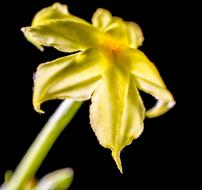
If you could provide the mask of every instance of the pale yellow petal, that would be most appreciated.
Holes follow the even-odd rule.
[[[28,30],[29,27],[24,27],[22,28],[21,29],[22,33],[23,31],[24,36],[27,40],[28,41],[31,43],[41,51],[44,51],[44,49],[42,45],[32,37],[32,34],[31,36]]]
[[[34,82],[34,88],[33,103],[35,108],[38,112],[42,112],[40,109],[40,104],[48,100],[55,99],[62,99],[69,98],[81,101],[82,100],[86,100],[91,98],[91,95],[95,89],[99,84],[101,79],[97,65],[100,60],[99,53],[93,50],[87,50],[87,51],[60,58],[50,62],[40,65],[37,70]]]
[[[127,44],[129,47],[137,49],[136,48],[142,45],[144,39],[142,31],[138,24],[137,24],[133,22],[129,22],[125,21],[119,17],[112,17],[111,13],[108,10],[100,8],[98,9],[97,9],[92,18],[92,21],[93,25],[97,27],[104,32],[110,36],[117,39],[120,42]]]
[[[98,43],[100,39],[101,35],[99,30],[86,21],[69,13],[67,6],[59,3],[54,3],[53,5],[43,9],[38,12],[35,16],[32,22],[32,25],[28,27],[24,27],[21,29],[28,41],[34,45],[41,50],[43,50],[43,46],[52,46],[57,49],[64,52],[71,52],[84,50]]]
[[[135,77],[135,79],[139,89],[143,90],[145,92],[150,94],[155,97],[158,101],[156,105],[152,108],[146,112],[146,116],[149,117],[155,117],[159,116],[163,114],[173,107],[175,105],[175,101],[172,95],[166,87],[156,67],[155,66],[141,51],[137,50],[132,50],[132,52],[130,55],[131,67],[131,71]]]
[[[132,48],[136,48],[135,49],[142,45],[142,44],[144,40],[143,34],[141,29],[138,24],[137,24],[133,22],[124,22],[125,26],[126,34],[127,36],[128,46]]]
[[[168,88],[162,87],[152,82],[146,80],[140,77],[136,77],[136,81],[139,88],[140,89],[145,92],[150,94],[156,98],[158,100],[155,106],[147,111],[146,114],[146,116],[150,118],[157,117],[165,113],[171,109],[175,104],[175,101],[172,95],[169,90],[166,89]]]
[[[50,47],[51,46],[63,52],[68,52],[83,51],[91,47],[96,47],[100,40],[101,40],[102,36],[101,32],[91,25],[88,25],[81,23],[71,21],[63,20],[52,20],[48,22],[46,22],[42,25],[39,25],[30,27],[26,27],[22,28],[22,31],[29,41],[35,45],[41,45]]]
[[[121,127],[121,118],[123,113],[124,101],[126,94],[125,92],[122,93],[123,88],[121,86],[118,90],[111,92],[112,90],[109,91],[107,85],[105,86],[103,82],[99,87],[94,94],[92,98],[92,103],[90,109],[90,120],[91,126],[96,135],[99,142],[103,147],[111,149],[112,153],[112,155],[120,171],[122,172],[122,168],[120,158],[120,152],[122,148],[122,147],[119,146],[119,134]],[[113,88],[118,88],[117,85]]]
[[[93,25],[100,29],[101,31],[105,33],[109,36],[116,39],[120,42],[122,42],[122,43],[127,41],[127,33],[125,29],[125,23],[123,19],[119,17],[112,16],[110,12],[109,11],[105,9],[100,8],[96,10],[92,18],[92,21]]]
[[[121,139],[120,143],[123,147],[127,145],[131,144],[132,140],[138,138],[142,132],[143,130],[143,121],[145,117],[145,110],[142,99],[141,98],[139,93],[133,76],[131,76],[129,89],[126,102],[125,105],[123,117],[123,125],[121,133]]]
[[[162,87],[165,87],[165,85],[160,75],[160,74],[154,64],[148,59],[144,53],[137,49],[131,49],[129,53],[129,58],[131,62],[130,67],[131,65],[131,71],[134,75],[142,78],[149,81],[153,82],[158,85]]]
[[[44,8],[37,13],[34,18],[32,22],[32,26],[42,25],[46,22],[54,20],[65,20],[77,22],[88,24],[90,24],[84,20],[69,13],[67,5],[65,5],[61,4],[57,2],[52,5],[48,7]]]
[[[112,17],[111,13],[107,10],[102,8],[98,8],[93,15],[92,20],[92,24],[100,29],[104,31],[109,24],[110,24]]]
[[[144,107],[141,100],[136,87],[134,83],[130,82],[130,74],[125,66],[120,64],[117,59],[117,65],[109,66],[105,67],[104,71],[102,75],[103,79],[102,83],[94,93],[92,99],[92,104],[90,108],[90,119],[92,128],[96,135],[100,144],[105,147],[111,149],[113,157],[120,171],[122,172],[122,169],[120,157],[121,150],[127,145],[131,143],[133,139],[137,138],[141,133],[143,129]]]
[[[111,20],[111,21],[107,28],[105,29],[105,33],[110,36],[116,39],[119,43],[123,43],[123,44],[127,45],[127,31],[125,29],[125,24],[122,18],[118,17],[113,17]]]

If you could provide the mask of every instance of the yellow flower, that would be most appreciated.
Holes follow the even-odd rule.
[[[111,149],[113,157],[120,171],[122,172],[120,157],[121,150],[135,139],[139,137],[143,130],[143,122],[145,115],[150,118],[159,116],[167,111],[174,106],[175,102],[172,95],[167,89],[158,71],[152,62],[141,51],[137,49],[143,42],[143,35],[141,29],[136,23],[123,21],[120,17],[113,17],[109,11],[100,8],[93,15],[91,24],[69,13],[66,5],[56,3],[51,6],[43,9],[36,14],[30,27],[24,27],[22,30],[26,38],[41,50],[43,50],[43,46],[51,46],[63,52],[72,52],[73,54],[40,65],[37,70],[34,85],[33,104],[36,111],[43,112],[40,108],[41,103],[53,99],[73,99],[80,101],[91,99],[92,103],[90,107],[90,120],[91,126],[97,137],[100,144],[105,147]],[[141,90],[154,96],[157,100],[157,104],[146,112],[138,90]]]

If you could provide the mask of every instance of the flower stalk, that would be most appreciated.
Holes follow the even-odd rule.
[[[11,179],[7,183],[2,186],[1,190],[21,190],[27,181],[33,177],[46,156],[49,151],[58,137],[67,125],[72,119],[80,107],[82,103],[83,102],[79,102],[68,99],[65,99],[61,104],[55,112],[50,118],[31,146],[18,166]]]

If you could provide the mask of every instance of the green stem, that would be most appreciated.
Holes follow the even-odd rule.
[[[83,102],[78,102],[70,100],[64,100],[55,112],[50,118],[29,149],[20,163],[16,169],[16,170],[9,182],[3,186],[1,190],[21,190],[25,182],[35,175],[36,172],[43,161],[45,157],[56,140],[61,133],[67,125],[71,120],[80,107],[82,103]]]

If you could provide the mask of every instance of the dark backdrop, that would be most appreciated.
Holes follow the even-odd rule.
[[[180,156],[182,148],[177,121],[177,106],[166,114],[158,118],[145,120],[145,129],[142,135],[129,146],[124,149],[121,156],[123,164],[124,174],[120,174],[111,158],[110,151],[101,147],[91,129],[88,118],[90,101],[87,101],[81,108],[71,123],[61,135],[48,155],[37,174],[38,178],[49,172],[64,167],[72,167],[75,172],[75,177],[70,190],[83,189],[110,189],[110,187],[121,189],[145,189],[146,186],[156,189],[164,189],[171,187],[181,186],[178,179],[181,172],[179,155]],[[39,132],[46,121],[53,111],[58,107],[59,101],[51,101],[44,104],[45,115],[40,115],[33,110],[32,103],[32,76],[38,64],[59,57],[63,54],[51,48],[46,48],[45,52],[42,53],[29,43],[25,39],[20,30],[20,27],[30,25],[32,19],[35,13],[42,8],[50,5],[56,1],[50,0],[44,1],[28,0],[27,1],[9,2],[6,4],[1,4],[2,15],[1,40],[1,108],[2,112],[1,116],[0,133],[0,180],[2,183],[4,172],[8,169],[14,169],[35,137]],[[107,8],[112,14],[128,20],[137,22],[142,28],[145,38],[144,44],[141,48],[146,54],[157,66],[167,86],[177,101],[177,67],[178,63],[176,59],[177,54],[176,47],[178,47],[176,29],[177,31],[177,16],[175,3],[168,1],[157,2],[125,0],[121,1],[115,0],[61,0],[58,2],[68,4],[70,12],[83,18],[89,21],[94,11],[99,7]],[[149,95],[142,94],[147,105],[151,105],[155,102]]]

